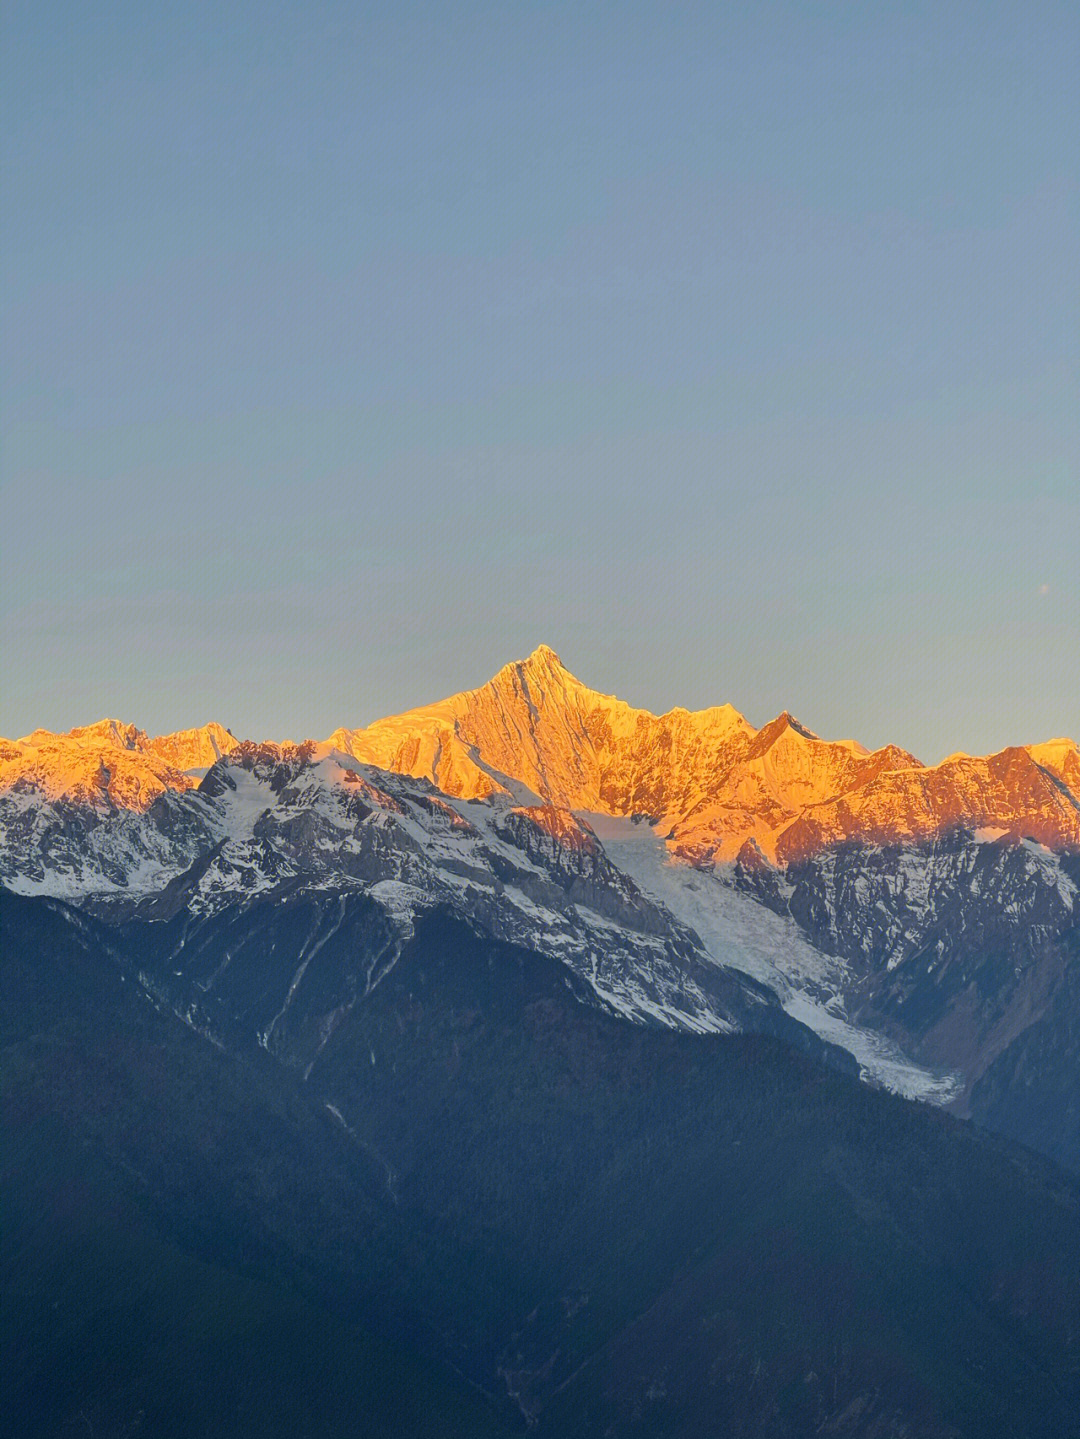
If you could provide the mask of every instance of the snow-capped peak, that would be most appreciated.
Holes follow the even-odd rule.
[[[553,648],[542,643],[529,656],[505,665],[484,685],[359,729],[336,729],[323,746],[382,769],[428,780],[447,795],[468,800],[503,796],[519,804],[652,818],[673,850],[697,862],[733,861],[750,841],[768,862],[791,860],[851,838],[881,843],[925,838],[958,826],[994,829],[1056,847],[1080,847],[1080,752],[1073,740],[1057,739],[983,758],[956,756],[930,769],[893,744],[871,752],[854,740],[825,741],[786,710],[758,731],[730,704],[693,712],[677,707],[660,716],[589,688],[566,668]],[[152,738],[134,726],[107,719],[60,737],[41,730],[4,748],[0,762],[0,790],[36,788],[48,796],[108,797],[109,802],[144,807],[163,788],[185,790],[239,742],[219,724]]]

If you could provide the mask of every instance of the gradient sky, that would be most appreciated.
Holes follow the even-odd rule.
[[[732,702],[758,725],[786,707],[821,734],[903,744],[927,760],[1080,731],[1080,23],[1074,3],[538,4],[62,4],[8,0],[3,51],[3,649],[0,734],[66,727],[112,714],[156,732],[216,719],[252,736],[317,736],[475,684],[543,640],[588,684],[655,709]]]

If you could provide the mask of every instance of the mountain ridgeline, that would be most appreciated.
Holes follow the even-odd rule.
[[[0,743],[0,808],[5,1258],[4,1385],[16,1433],[354,1433],[450,1434],[963,1436],[1080,1435],[1080,751],[1066,739],[925,767],[904,750],[821,740],[786,713],[757,730],[729,706],[656,716],[587,689],[544,647],[479,688],[409,713],[298,745],[244,741],[217,724],[156,738],[117,720]]]
[[[156,738],[112,719],[58,736],[44,731],[0,744],[0,879],[16,892],[61,898],[114,919],[238,910],[257,893],[364,892],[400,940],[433,903],[444,905],[493,938],[563,957],[601,1002],[634,1019],[721,1032],[785,1032],[790,1042],[844,1049],[869,1080],[978,1118],[1072,1166],[1080,1165],[1080,1114],[1067,1097],[1080,1088],[1074,1014],[1080,843],[1080,749],[1066,738],[928,767],[894,745],[870,753],[853,741],[821,741],[786,712],[757,731],[731,706],[656,716],[586,688],[546,646],[478,688],[408,713],[300,745],[242,742],[218,724]]]

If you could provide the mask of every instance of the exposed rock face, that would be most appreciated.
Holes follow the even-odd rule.
[[[440,784],[492,782],[574,810],[618,816],[648,815],[674,860],[726,876],[779,915],[792,918],[818,951],[840,962],[816,967],[778,949],[777,976],[793,977],[792,1012],[809,1003],[892,1040],[922,1064],[954,1074],[953,1103],[988,1120],[1006,1112],[1004,1075],[1024,1069],[1026,1089],[1080,1090],[1080,1056],[1069,1000],[1080,958],[1074,856],[1080,855],[1080,748],[1064,737],[979,758],[959,754],[929,768],[895,745],[870,753],[854,742],[823,742],[786,712],[757,731],[732,709],[653,716],[586,689],[545,648],[478,689],[361,731],[338,732],[339,743],[362,754],[372,745],[391,768],[407,757],[414,772],[429,772]],[[719,955],[730,908],[707,882],[680,887],[655,877],[651,892],[699,927],[711,901],[718,919],[707,942]],[[1067,1163],[1080,1163],[1077,1125],[1065,1123],[1043,1145]],[[455,747],[467,760],[445,776],[423,764]],[[1010,1132],[1022,1135],[1027,1108],[1009,1091]],[[1044,1132],[1054,1129],[1049,1101],[1040,1110]],[[1036,1052],[1047,1069],[1041,1081],[1031,1079]]]
[[[678,709],[660,718],[588,689],[564,669],[554,652],[543,646],[526,660],[505,666],[487,685],[404,715],[383,720],[363,730],[337,730],[330,739],[338,748],[383,767],[426,776],[448,793],[489,793],[494,785],[509,789],[522,785],[532,796],[566,808],[659,814],[697,801],[731,745],[754,731],[730,705],[693,714]]]
[[[148,741],[145,748],[177,769],[188,773],[207,770],[221,757],[232,752],[239,743],[230,732],[217,723],[211,723],[200,728],[185,730],[154,738]]]
[[[211,839],[212,831],[199,804],[192,800],[205,764],[238,746],[232,735],[217,724],[152,739],[134,725],[107,719],[62,735],[39,729],[19,741],[0,741],[0,875],[6,882],[77,899],[103,891],[162,885],[197,859]]]
[[[610,861],[591,826],[568,811],[552,806],[514,807],[502,813],[495,821],[497,831],[511,839],[530,859],[551,872],[573,901],[583,903],[600,914],[620,923],[631,922],[644,932],[671,933],[670,923],[664,911],[644,898],[635,884]]]
[[[1080,856],[1002,834],[991,840],[957,828],[931,843],[879,846],[848,843],[778,869],[759,863],[736,866],[737,882],[779,914],[791,915],[816,947],[845,961],[847,970],[837,987],[851,1019],[889,1034],[905,1052],[929,1067],[944,1065],[964,1076],[954,1104],[1025,1142],[1035,1142],[1066,1164],[1080,1165],[1080,1108],[1064,1096],[1080,1094],[1080,1046],[1077,1001],[1080,991],[1080,928],[1076,898],[1080,889]]]
[[[778,839],[775,852],[780,861],[793,862],[850,839],[877,844],[920,841],[957,830],[991,830],[1016,840],[1031,839],[1055,849],[1080,849],[1080,802],[1064,783],[1034,759],[1029,749],[1014,747],[982,759],[963,758],[947,761],[938,766],[880,773],[862,786],[829,801],[809,805]]]
[[[112,721],[67,735],[54,735],[40,730],[20,741],[4,741],[0,747],[0,793],[5,799],[27,803],[68,801],[104,813],[125,809],[144,812],[165,791],[183,792],[194,787],[197,782],[139,743],[147,738],[132,727],[115,728]],[[136,742],[123,743],[134,736]]]
[[[785,712],[757,731],[732,706],[658,716],[589,690],[544,645],[527,659],[505,666],[487,685],[358,730],[338,729],[326,745],[381,769],[428,780],[443,793],[463,800],[509,794],[519,802],[623,816],[647,814],[667,838],[672,851],[694,862],[722,863],[749,856],[747,845],[770,861],[790,864],[850,840],[879,845],[918,842],[959,829],[996,831],[1016,839],[1030,838],[1057,850],[1080,849],[1080,750],[1072,740],[1058,739],[981,758],[957,755],[931,768],[892,744],[870,753],[853,741],[823,741]],[[62,736],[39,730],[22,741],[0,741],[0,791],[145,810],[164,789],[183,791],[240,742],[217,724],[152,739],[133,726],[109,719]]]

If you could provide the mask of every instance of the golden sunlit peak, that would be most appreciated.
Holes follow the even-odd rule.
[[[781,713],[776,722],[778,727],[790,729],[803,738],[817,740],[818,736],[787,710]]]
[[[106,745],[131,750],[141,748],[148,736],[136,726],[114,718],[104,718],[88,725],[75,727],[65,732],[36,729],[29,735],[23,737],[19,742],[39,745],[67,741],[91,745]]]
[[[545,644],[541,644],[521,663],[527,666],[539,667],[539,666],[564,668],[560,657],[552,648]]]
[[[511,661],[502,667],[492,679],[491,684],[508,679],[513,682],[515,676],[527,679],[531,685],[548,690],[559,690],[569,685],[581,685],[579,681],[566,669],[557,653],[548,645],[540,644],[526,658]]]

